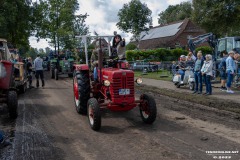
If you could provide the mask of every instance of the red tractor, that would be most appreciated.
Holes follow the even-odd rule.
[[[10,118],[16,118],[18,114],[17,113],[18,101],[17,97],[17,93],[14,80],[13,71],[14,73],[14,68],[13,64],[9,61],[7,60],[11,57],[9,56],[10,54],[7,45],[7,41],[3,39],[0,39],[0,104],[7,104],[9,112]]]
[[[79,114],[87,114],[91,128],[96,131],[101,128],[101,108],[107,108],[113,111],[128,111],[132,109],[137,106],[139,106],[141,118],[146,124],[151,124],[155,121],[157,113],[156,103],[153,97],[147,94],[142,94],[138,100],[135,100],[135,82],[139,84],[142,82],[141,78],[134,79],[134,73],[132,70],[128,70],[121,68],[128,65],[125,61],[117,62],[117,68],[109,67],[103,67],[103,53],[101,49],[101,38],[102,37],[98,36],[100,43],[100,48],[98,54],[98,80],[93,82],[92,74],[89,70],[88,64],[75,64],[74,68],[73,87],[74,94],[74,98],[76,109]],[[87,57],[85,62],[88,62]]]

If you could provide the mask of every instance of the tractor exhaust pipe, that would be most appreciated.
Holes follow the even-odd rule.
[[[99,43],[98,58],[98,69],[100,72],[98,73],[100,73],[99,77],[100,83],[102,80],[102,75],[100,74],[102,74],[101,70],[103,67],[103,53],[102,49],[101,38],[99,38]]]
[[[101,38],[99,38],[99,44],[98,57],[98,66],[99,70],[101,70],[103,66],[103,54],[102,49]]]

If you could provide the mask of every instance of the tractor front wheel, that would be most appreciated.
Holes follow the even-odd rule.
[[[155,121],[157,113],[156,103],[153,97],[147,94],[142,94],[144,95],[141,95],[140,99],[142,102],[140,104],[140,114],[143,121],[148,124],[152,124]]]
[[[9,91],[7,95],[7,104],[9,112],[9,114],[10,118],[14,118],[13,119],[17,118],[18,114],[17,110],[18,106],[18,102],[17,95],[16,91]]]
[[[89,72],[87,71],[75,71],[74,74],[73,83],[73,87],[74,97],[75,105],[76,109],[79,114],[87,114],[87,104],[88,100],[90,97],[90,87]]]
[[[101,116],[100,107],[97,100],[94,98],[90,98],[88,101],[87,107],[88,109],[87,111],[89,122],[90,125],[93,130],[98,131],[101,127]]]

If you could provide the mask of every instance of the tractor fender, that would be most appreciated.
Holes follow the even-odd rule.
[[[73,68],[74,66],[74,70],[80,71],[85,70],[89,70],[89,68],[87,64],[74,64]]]

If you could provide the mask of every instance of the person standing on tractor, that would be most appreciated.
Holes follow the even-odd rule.
[[[29,84],[29,89],[34,88],[32,85],[32,58],[31,57],[28,57],[27,61],[28,60],[26,65],[27,73],[28,80]]]
[[[124,60],[126,58],[125,53],[125,39],[123,38],[118,34],[117,33],[114,37],[112,49],[112,56],[116,56],[119,58],[117,59]]]
[[[36,75],[36,86],[38,89],[39,85],[39,76],[40,76],[42,83],[42,87],[46,86],[45,85],[43,71],[43,60],[41,59],[39,54],[38,54],[36,59],[34,61],[34,66],[36,74],[35,77]]]

